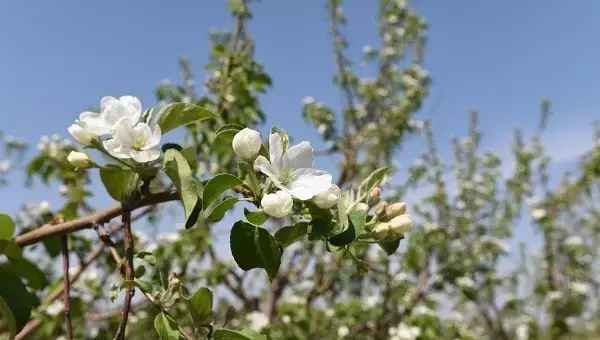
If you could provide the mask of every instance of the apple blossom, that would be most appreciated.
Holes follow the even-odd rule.
[[[393,218],[389,221],[390,227],[390,231],[394,234],[399,237],[410,231],[410,230],[412,226],[412,221],[409,215],[407,214],[403,214],[397,216]]]
[[[313,164],[313,149],[309,142],[304,141],[287,149],[284,146],[283,136],[279,133],[271,133],[269,140],[269,161],[262,154],[257,157],[254,163],[254,168],[269,177],[275,186],[282,190],[286,191],[294,197],[301,200],[308,200],[320,193],[329,189],[332,184],[332,176],[324,171],[312,168]]]
[[[255,130],[247,128],[244,128],[235,135],[232,142],[232,146],[233,150],[238,157],[245,159],[252,160],[256,157],[259,152],[262,145],[261,137],[259,132]]]
[[[111,139],[104,141],[104,148],[113,156],[120,159],[133,159],[137,162],[142,163],[149,162],[157,159],[160,155],[159,145],[161,137],[161,132],[160,127],[156,124],[150,125],[142,122],[138,123],[130,118],[126,117],[120,120],[114,127],[114,133]]]
[[[313,199],[314,203],[320,208],[324,209],[328,209],[334,206],[338,202],[341,192],[340,188],[337,185],[333,184],[329,189],[316,195]]]
[[[385,213],[387,218],[393,218],[400,215],[404,214],[406,211],[406,203],[404,202],[398,202],[391,204],[387,205],[385,209]]]
[[[261,205],[264,212],[270,216],[277,218],[282,218],[289,215],[292,211],[293,205],[293,200],[291,195],[287,191],[281,190],[274,193],[268,194],[263,197],[261,201]]]
[[[75,151],[71,151],[67,157],[68,162],[72,165],[77,168],[85,168],[90,167],[93,163],[87,154],[80,152]]]
[[[70,126],[67,130],[75,140],[81,144],[86,145],[91,145],[93,140],[98,136],[87,128],[87,123],[83,122],[85,121],[78,120]]]

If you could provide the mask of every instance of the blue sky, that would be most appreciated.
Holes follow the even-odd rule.
[[[545,139],[560,163],[555,169],[567,167],[591,145],[592,121],[599,118],[600,97],[598,92],[600,45],[596,43],[600,25],[600,2],[589,0],[567,2],[555,0],[535,1],[449,1],[418,0],[411,2],[430,24],[426,66],[433,78],[432,91],[418,117],[432,119],[438,141],[446,151],[449,138],[465,134],[469,109],[480,111],[485,148],[508,154],[513,129],[519,127],[531,132],[537,124],[539,102],[543,98],[552,99],[555,112]],[[178,80],[177,59],[183,54],[190,58],[199,82],[205,77],[203,69],[209,49],[207,36],[210,29],[230,29],[231,22],[223,1],[106,1],[98,2],[66,0],[60,2],[38,1],[5,1],[0,4],[0,111],[0,130],[35,143],[40,136],[55,133],[66,135],[66,128],[82,110],[97,104],[101,96],[131,94],[141,97],[146,106],[154,103],[153,91],[158,81],[165,79]],[[324,1],[285,1],[263,0],[253,6],[254,18],[249,28],[257,43],[257,58],[273,77],[274,87],[262,100],[269,119],[265,129],[272,124],[286,129],[298,139],[317,140],[317,134],[303,122],[300,113],[302,97],[309,95],[335,107],[341,102],[340,95],[332,85],[333,67]],[[350,41],[349,54],[358,56],[364,44],[378,45],[375,33],[375,1],[346,0],[344,8],[350,22],[346,30]],[[21,176],[14,176],[14,185],[0,190],[4,210],[14,212],[22,202],[56,197],[55,190],[37,186],[31,189],[20,189]],[[414,136],[397,156],[400,167],[411,162],[422,145]]]

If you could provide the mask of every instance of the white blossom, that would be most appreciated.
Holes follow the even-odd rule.
[[[245,128],[235,134],[232,142],[232,146],[233,150],[238,157],[249,160],[253,160],[259,152],[262,145],[261,137],[259,132],[255,130],[247,128]]]
[[[389,231],[397,236],[401,236],[410,231],[412,227],[412,220],[408,214],[403,214],[392,218],[389,222],[390,226]]]
[[[464,289],[472,289],[475,287],[475,283],[470,277],[464,276],[457,279],[456,282],[458,286]]]
[[[270,194],[264,195],[261,201],[261,205],[264,212],[270,216],[278,218],[282,218],[289,215],[292,211],[293,205],[293,201],[292,197],[288,192],[283,190],[278,191]]]
[[[414,340],[421,335],[421,331],[419,327],[409,326],[401,322],[397,327],[393,327],[389,329],[390,340]]]
[[[113,156],[120,159],[128,159],[133,158],[136,162],[143,163],[155,160],[160,156],[160,151],[158,147],[160,143],[161,135],[160,127],[156,124],[151,125],[141,122],[137,122],[129,117],[125,117],[118,121],[114,127],[114,132],[112,138],[104,141],[104,148]]]
[[[547,213],[545,209],[541,208],[535,208],[531,213],[534,219],[538,221],[546,217]]]
[[[590,291],[590,287],[587,283],[581,282],[572,282],[570,285],[570,289],[575,293],[579,295],[585,295]]]
[[[262,330],[264,328],[269,325],[269,319],[264,313],[255,311],[248,314],[247,314],[246,318],[249,323],[249,327],[253,330],[258,332]]]
[[[337,333],[338,337],[343,338],[347,336],[350,332],[349,328],[346,326],[340,326],[337,331]]]
[[[332,176],[324,171],[313,168],[313,149],[309,142],[304,141],[285,150],[283,136],[279,133],[271,133],[269,140],[269,160],[260,154],[255,161],[254,168],[268,176],[275,186],[288,193],[295,198],[302,200],[308,200],[320,193],[329,189],[332,184]]]
[[[56,316],[62,312],[63,308],[64,305],[62,300],[55,300],[55,301],[48,305],[45,309],[46,314],[50,316]]]
[[[340,188],[336,184],[332,184],[332,185],[329,189],[318,194],[313,198],[314,203],[319,207],[325,209],[331,208],[338,202],[341,192]]]

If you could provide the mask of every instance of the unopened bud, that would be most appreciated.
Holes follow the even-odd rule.
[[[376,202],[380,199],[381,195],[381,188],[379,187],[374,187],[371,191],[369,195],[370,200],[374,201],[372,202]]]
[[[389,235],[391,235],[390,227],[390,223],[388,222],[381,222],[377,224],[376,224],[374,228],[373,229],[373,235],[375,239],[382,241],[387,239]]]
[[[398,202],[391,204],[387,205],[387,206],[385,210],[386,217],[390,219],[403,214],[406,212],[406,203],[404,202]]]
[[[340,188],[337,185],[333,184],[329,189],[323,192],[316,195],[313,199],[314,203],[320,208],[324,209],[328,209],[334,206],[338,202],[341,192]]]
[[[262,145],[261,137],[259,132],[248,128],[244,128],[235,135],[232,142],[232,146],[233,150],[238,157],[249,160],[253,160],[259,152]]]
[[[408,214],[403,214],[393,218],[389,221],[390,227],[390,231],[398,237],[402,236],[411,230],[412,226],[412,220]]]
[[[388,207],[388,202],[386,201],[379,201],[381,202],[377,203],[373,209],[375,216],[382,216],[385,212],[387,205]]]
[[[288,216],[292,212],[293,206],[293,199],[291,195],[285,191],[281,190],[274,193],[268,194],[263,197],[261,201],[261,205],[265,213],[273,217],[278,218],[282,218]]]
[[[91,167],[93,163],[92,162],[87,154],[80,152],[75,151],[71,151],[67,157],[67,161],[72,165],[77,168],[81,168],[82,169],[86,168]]]

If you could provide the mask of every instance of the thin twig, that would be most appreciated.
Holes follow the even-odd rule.
[[[125,338],[126,328],[131,307],[131,302],[133,298],[135,290],[133,286],[134,274],[134,266],[133,262],[134,248],[134,241],[131,226],[131,214],[129,210],[124,208],[122,218],[124,237],[123,236],[124,243],[126,264],[125,269],[125,281],[127,286],[125,294],[121,321],[117,332],[113,340],[124,340]]]
[[[71,288],[69,273],[69,256],[68,239],[68,235],[63,235],[61,238],[62,253],[63,265],[63,274],[64,272],[63,280],[64,290],[63,295],[64,307],[63,312],[64,314],[67,333],[67,339],[73,340],[73,329],[71,316],[70,311],[70,286]]]

